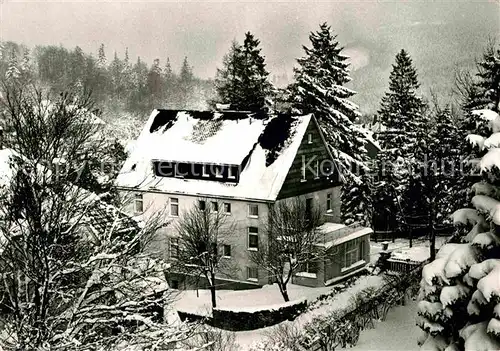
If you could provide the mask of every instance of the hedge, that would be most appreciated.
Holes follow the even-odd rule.
[[[234,310],[219,308],[214,308],[211,316],[206,316],[188,312],[178,311],[178,315],[182,321],[203,321],[207,324],[217,328],[234,331],[240,331],[257,329],[277,324],[286,320],[293,320],[307,308],[307,300],[299,300],[283,304],[264,307],[245,308]]]

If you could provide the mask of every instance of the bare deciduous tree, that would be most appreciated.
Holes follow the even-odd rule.
[[[315,245],[318,241],[319,235],[317,228],[322,222],[322,216],[319,208],[315,206],[309,208],[304,199],[296,198],[292,200],[282,200],[270,207],[268,222],[266,226],[267,238],[267,246],[259,247],[258,251],[250,253],[250,259],[260,268],[266,271],[276,282],[285,301],[289,301],[287,286],[293,275],[309,264],[315,264],[322,254]]]
[[[216,308],[216,275],[226,275],[230,276],[236,269],[228,260],[224,258],[223,246],[234,231],[234,225],[228,219],[230,218],[223,211],[222,204],[215,202],[213,204],[201,199],[205,205],[203,208],[196,206],[191,209],[182,216],[175,226],[179,239],[179,250],[177,259],[172,266],[181,272],[197,276],[203,276],[207,280],[211,293],[212,308]]]
[[[135,345],[141,348],[157,349],[183,340],[190,336],[192,327],[165,325],[162,317],[164,305],[173,299],[162,277],[164,265],[151,257],[142,249],[162,224],[160,214],[141,226],[119,210],[102,202],[98,196],[78,186],[74,173],[59,172],[57,167],[62,164],[77,166],[89,161],[93,147],[99,147],[99,139],[95,137],[95,127],[81,111],[89,110],[91,103],[89,97],[79,98],[71,94],[62,94],[56,97],[14,86],[6,86],[3,95],[5,125],[10,132],[6,141],[10,155],[11,178],[0,190],[0,264],[1,268],[0,285],[3,330],[0,336],[0,346],[7,350],[91,350],[116,349],[120,344]],[[92,224],[93,216],[104,213],[111,219],[109,225],[97,230]]]

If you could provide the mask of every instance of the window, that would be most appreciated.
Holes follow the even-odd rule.
[[[301,181],[304,182],[306,181],[306,159],[304,155],[302,157],[301,175]]]
[[[226,257],[231,257],[231,245],[225,244],[223,246],[223,256]]]
[[[223,204],[224,208],[224,213],[227,214],[231,214],[231,203],[225,203]]]
[[[212,201],[211,204],[211,211],[216,212],[218,212],[219,208],[218,203],[214,201]]]
[[[173,258],[178,258],[179,256],[179,239],[177,238],[170,238],[170,257]]]
[[[170,198],[170,215],[172,216],[176,216],[176,218],[179,214],[179,202],[178,198]]]
[[[249,204],[248,207],[248,215],[251,217],[257,217],[259,216],[258,205],[254,204]]]
[[[249,227],[248,230],[248,249],[250,250],[257,251],[258,249],[258,228],[256,227]]]
[[[222,178],[223,176],[223,167],[221,166],[216,166],[215,169],[215,177],[218,178]]]
[[[362,258],[362,254],[363,242],[360,240],[352,240],[346,243],[345,252],[345,263],[344,267],[348,267],[361,260]]]
[[[326,208],[327,212],[331,212],[332,210],[332,193],[327,193],[326,206]]]
[[[206,202],[203,200],[199,200],[198,202],[198,206],[201,211],[204,211],[206,208]]]
[[[236,177],[234,173],[233,168],[229,166],[228,169],[228,179],[235,179]]]
[[[202,177],[209,177],[208,168],[208,166],[207,165],[203,165],[202,170]]]
[[[258,268],[254,267],[247,267],[247,279],[249,280],[258,281]]]
[[[318,262],[314,259],[310,259],[312,260],[307,261],[305,265],[305,272],[310,273],[317,273],[318,271]]]
[[[312,137],[312,133],[308,133],[307,137],[308,143],[308,144],[312,144],[313,139]]]
[[[143,200],[143,195],[141,194],[135,194],[134,203],[134,211],[137,215],[137,213],[141,213],[144,211]]]

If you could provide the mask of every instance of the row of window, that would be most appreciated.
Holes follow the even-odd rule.
[[[144,212],[144,203],[142,194],[136,194],[134,201],[134,211],[137,215]],[[179,216],[179,198],[170,197],[169,200],[170,212],[170,216]],[[259,218],[259,208],[257,204],[248,204],[248,217]],[[228,215],[232,213],[232,208],[231,203],[225,202],[221,205],[223,205],[222,212]],[[211,211],[218,212],[219,210],[219,203],[211,200],[209,204]],[[198,200],[198,207],[203,211],[207,209],[207,201],[203,200]]]
[[[177,259],[178,258],[180,253],[179,244],[179,238],[171,237],[169,241],[170,241],[170,257],[173,258]],[[231,257],[231,245],[227,244],[223,244],[222,246],[223,252],[223,257]],[[215,250],[217,251],[217,249],[215,246]]]
[[[248,250],[253,251],[258,251],[259,247],[259,235],[257,227],[248,227],[248,237],[247,246]],[[170,258],[178,258],[179,252],[179,239],[174,237],[170,237]],[[223,257],[231,257],[231,245],[227,244],[223,244]]]

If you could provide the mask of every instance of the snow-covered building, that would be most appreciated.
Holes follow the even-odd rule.
[[[269,280],[266,273],[257,269],[251,262],[248,253],[266,245],[266,234],[264,230],[270,207],[280,201],[297,197],[303,198],[307,207],[319,208],[323,213],[325,222],[340,222],[340,180],[323,135],[313,115],[300,116],[253,114],[230,111],[215,112],[154,110],[146,123],[116,181],[117,189],[134,196],[128,212],[143,219],[164,208],[169,221],[173,222],[194,206],[217,208],[221,206],[235,227],[235,233],[224,246],[223,250],[228,259],[233,260],[240,269],[231,279],[254,285],[268,284]],[[153,248],[166,259],[175,259],[178,242],[172,223],[159,231]]]
[[[293,278],[293,282],[297,284],[315,287],[330,285],[351,275],[364,270],[370,261],[370,236],[373,232],[371,228],[364,227],[357,224],[347,226],[342,224],[336,223],[326,222],[318,228],[320,239],[317,244],[318,249],[321,250],[320,260],[306,264],[302,272],[297,273]]]

